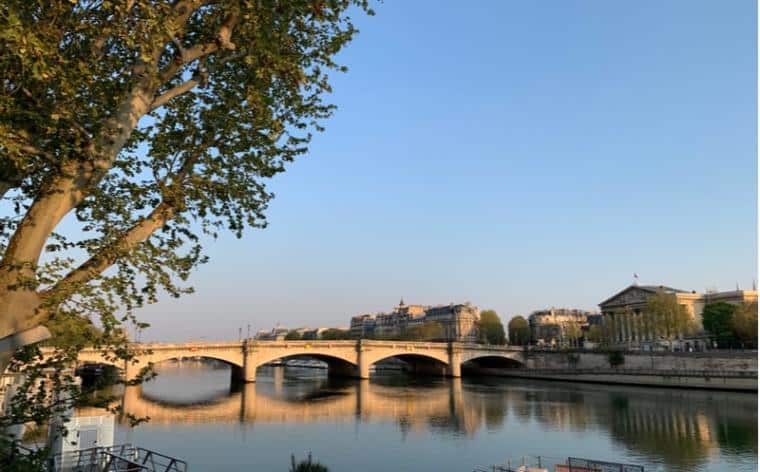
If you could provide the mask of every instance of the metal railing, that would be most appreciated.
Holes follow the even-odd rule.
[[[64,453],[55,455],[51,460],[50,468],[51,472],[187,472],[187,463],[181,460],[129,444],[123,444],[109,447],[99,447]]]

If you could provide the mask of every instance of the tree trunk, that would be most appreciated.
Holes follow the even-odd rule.
[[[0,375],[4,374],[16,350],[24,346],[36,343],[48,339],[51,335],[47,328],[43,326],[39,326],[34,328],[22,331],[16,334],[0,339]]]

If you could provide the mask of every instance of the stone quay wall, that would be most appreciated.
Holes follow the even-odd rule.
[[[701,353],[641,352],[624,352],[624,363],[617,369],[649,369],[671,371],[699,371],[703,370],[716,371],[727,371],[758,372],[758,351],[710,351]],[[574,351],[561,352],[540,351],[527,351],[526,367],[530,369],[598,369],[611,368],[608,353],[600,352]]]
[[[531,351],[527,353],[525,367],[512,369],[472,367],[464,371],[471,374],[564,381],[647,386],[728,390],[754,392],[758,390],[757,352],[745,351],[732,352],[716,351],[701,353],[676,353],[662,352],[650,353],[632,352],[624,353],[624,364],[614,367],[610,367],[608,354],[600,352],[561,352]]]

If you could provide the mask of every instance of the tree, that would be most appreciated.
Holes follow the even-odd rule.
[[[506,338],[503,325],[497,313],[493,310],[483,310],[480,315],[480,335],[482,342],[488,344],[501,345],[506,344]]]
[[[444,336],[443,328],[441,324],[437,322],[425,322],[420,325],[407,328],[402,331],[398,337],[400,340],[423,341],[441,340]]]
[[[321,339],[326,340],[346,340],[351,339],[350,331],[337,328],[330,328],[322,332]]]
[[[76,348],[78,350],[88,346],[92,346],[93,341],[99,338],[102,334],[101,330],[97,328],[89,318],[84,317],[69,313],[61,313],[48,322],[47,326],[52,336],[45,344],[52,346]]]
[[[706,305],[702,312],[702,323],[705,329],[712,334],[720,347],[726,347],[734,344],[736,338],[734,334],[733,318],[737,308],[736,306],[725,302],[714,302]]]
[[[587,336],[589,341],[596,343],[601,343],[604,337],[604,334],[602,326],[598,325],[590,325]]]
[[[284,339],[287,340],[301,340],[302,338],[302,334],[297,330],[291,330],[285,335]]]
[[[733,335],[739,340],[746,345],[757,347],[758,335],[758,307],[757,303],[745,303],[738,307],[734,314],[732,321]]]
[[[526,345],[530,340],[530,328],[527,320],[523,317],[518,315],[511,319],[508,324],[508,330],[510,343],[514,345]]]
[[[10,364],[12,349],[46,337],[50,333],[43,327],[61,316],[86,316],[96,320],[101,333],[92,343],[126,360],[132,356],[121,333],[120,323],[134,320],[134,311],[164,293],[177,297],[192,290],[184,284],[194,268],[205,261],[200,238],[230,231],[239,238],[246,229],[266,226],[264,211],[272,197],[265,180],[285,170],[286,164],[307,152],[312,133],[320,130],[335,108],[323,99],[331,90],[329,73],[346,70],[333,59],[357,32],[347,12],[353,7],[371,14],[367,0],[253,2],[241,0],[177,0],[165,2],[8,0],[0,8],[0,196],[6,205],[0,216],[0,340],[12,347],[0,353],[0,373]],[[31,374],[30,352],[23,352],[16,366]]]
[[[647,300],[647,308],[645,312],[646,323],[654,332],[656,336],[669,341],[671,349],[673,341],[684,334],[686,334],[695,329],[694,323],[686,308],[678,303],[676,296],[663,291],[659,291]]]
[[[581,327],[577,323],[569,322],[564,327],[564,335],[569,342],[570,346],[574,347],[578,347],[579,340],[581,339],[582,335]]]
[[[10,0],[0,9],[0,74],[3,78],[0,100],[0,192],[13,210],[0,219],[0,339],[40,326],[62,311],[91,312],[111,317],[157,300],[161,289],[176,297],[189,290],[178,285],[204,258],[200,244],[200,233],[214,237],[226,228],[239,237],[246,227],[265,227],[264,211],[271,197],[264,181],[285,169],[285,164],[305,153],[313,130],[321,130],[321,122],[332,114],[333,106],[322,101],[330,88],[328,71],[345,69],[332,59],[356,32],[346,10],[354,5],[371,13],[366,0],[301,1],[266,3],[237,0],[179,0],[172,2],[46,2],[30,0]],[[70,236],[56,229],[68,214],[82,232]]]

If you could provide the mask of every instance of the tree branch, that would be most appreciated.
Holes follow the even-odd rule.
[[[236,45],[230,41],[234,28],[238,21],[238,14],[236,12],[227,16],[220,28],[215,41],[210,43],[200,44],[184,49],[178,46],[179,54],[160,74],[161,81],[165,82],[172,78],[182,66],[189,64],[196,60],[200,59],[221,50],[236,50]]]
[[[162,227],[175,215],[176,209],[166,202],[162,202],[146,217],[138,222],[128,230],[115,242],[93,256],[71,272],[50,289],[43,292],[43,299],[49,299],[57,295],[74,292],[76,287],[93,279],[114,264],[117,260],[136,246],[146,240],[153,232]]]
[[[109,268],[121,257],[149,238],[155,231],[161,228],[181,210],[181,199],[172,197],[166,198],[147,216],[136,223],[111,244],[90,258],[63,278],[52,287],[42,293],[43,299],[48,300],[62,296],[66,296],[75,291],[76,287],[93,279]],[[186,179],[191,173],[199,157],[212,145],[220,140],[216,139],[209,145],[198,147],[194,153],[186,158],[180,167],[171,178],[170,191],[181,192],[181,187]]]
[[[201,83],[195,79],[190,79],[176,86],[155,98],[151,104],[150,111],[152,111],[159,108],[177,96],[181,95],[191,90]]]

